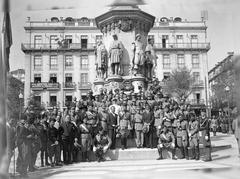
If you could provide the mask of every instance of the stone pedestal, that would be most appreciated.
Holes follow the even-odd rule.
[[[104,86],[109,92],[109,90],[113,90],[113,91],[118,88],[120,88],[120,84],[121,84],[123,80],[121,76],[119,75],[112,75],[114,76],[109,76],[106,80],[105,86]]]
[[[141,75],[135,75],[137,76],[132,76],[131,80],[132,82],[133,87],[134,85],[134,93],[139,93],[139,86],[142,86],[143,90],[145,86],[145,77]]]
[[[93,83],[94,84],[93,93],[94,95],[99,94],[100,94],[100,89],[103,89],[104,88],[105,80],[101,78],[97,78]]]

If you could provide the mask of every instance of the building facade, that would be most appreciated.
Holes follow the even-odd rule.
[[[57,106],[63,108],[68,101],[72,101],[75,97],[78,99],[83,98],[92,87],[93,82],[96,78],[95,61],[95,49],[97,42],[102,39],[102,34],[96,26],[94,19],[89,19],[85,17],[78,19],[74,19],[70,17],[61,20],[54,16],[51,20],[38,22],[29,20],[26,24],[25,28],[27,40],[22,45],[22,50],[25,54],[25,68],[26,72],[25,79],[25,104],[27,104],[27,100],[31,93],[34,93],[35,98],[43,103],[46,107]],[[148,38],[153,38],[157,57],[157,76],[159,80],[167,79],[170,75],[171,71],[177,68],[186,67],[191,70],[195,80],[193,93],[189,97],[189,102],[196,105],[201,104],[208,105],[208,84],[207,53],[211,46],[207,41],[207,27],[205,21],[182,21],[180,17],[168,19],[164,17],[156,20],[154,26],[149,33]]]

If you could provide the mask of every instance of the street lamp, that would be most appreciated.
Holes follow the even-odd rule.
[[[229,95],[228,93],[230,92],[230,88],[231,87],[227,86],[226,85],[225,90],[227,94],[226,93],[228,108],[227,106],[228,110],[227,108],[228,112],[228,119],[229,129],[229,133],[232,134],[231,122],[230,117],[230,108]]]
[[[19,120],[21,120],[21,111],[22,107],[21,102],[23,98],[23,95],[20,91],[19,97],[20,103],[20,107]]]

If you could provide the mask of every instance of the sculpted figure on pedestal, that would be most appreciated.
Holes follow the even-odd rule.
[[[95,62],[96,66],[97,76],[99,78],[106,78],[107,76],[107,51],[104,44],[100,41],[97,46],[96,57],[97,55],[96,60],[96,64]]]
[[[132,44],[133,57],[132,62],[132,72],[134,75],[139,74],[143,74],[143,69],[144,71],[143,67],[145,60],[144,56],[143,43],[141,41],[141,35],[139,34],[137,34],[135,40]]]
[[[155,72],[157,64],[156,60],[157,58],[157,57],[154,50],[153,43],[153,39],[148,39],[148,43],[145,50],[145,56],[146,58],[145,63],[144,67],[145,65],[145,76],[149,79],[151,79],[156,75]]]
[[[117,35],[113,35],[113,39],[114,39],[110,46],[109,54],[109,58],[111,70],[111,74],[114,75],[120,75],[120,64],[122,60],[123,56],[123,46],[121,41],[119,41]]]

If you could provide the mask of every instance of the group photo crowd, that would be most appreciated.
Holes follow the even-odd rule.
[[[41,163],[41,167],[49,166],[53,167],[67,165],[78,162],[95,161],[101,162],[106,160],[105,158],[107,151],[116,149],[123,150],[131,147],[144,148],[148,148],[159,151],[159,160],[164,159],[163,150],[168,150],[171,154],[172,159],[184,159],[199,160],[201,155],[204,161],[211,161],[211,143],[210,130],[216,135],[216,132],[227,132],[229,128],[229,120],[221,114],[219,117],[207,117],[205,108],[198,111],[191,109],[191,105],[187,103],[183,100],[178,102],[168,95],[163,95],[160,85],[158,83],[154,83],[145,91],[139,86],[139,93],[134,93],[134,90],[126,92],[122,89],[111,90],[101,89],[99,94],[93,95],[92,91],[89,92],[85,99],[77,100],[75,97],[72,102],[62,111],[56,107],[50,110],[43,110],[39,116],[33,111],[27,110],[26,118],[19,121],[12,119],[8,120],[9,139],[9,151],[10,159],[16,152],[15,148],[17,148],[16,170],[20,175],[27,176],[27,171],[31,172],[37,170],[36,161],[39,154]],[[203,144],[203,153],[200,154],[200,144]],[[131,141],[134,141],[134,147]],[[175,150],[179,150],[178,154]]]

